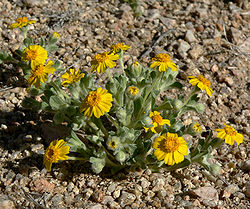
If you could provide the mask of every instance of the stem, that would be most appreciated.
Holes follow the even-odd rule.
[[[68,160],[77,160],[88,161],[84,158],[80,157],[68,156]]]
[[[162,73],[158,72],[158,73],[151,86],[149,90],[147,91],[146,92],[144,98],[143,97],[142,107],[138,114],[137,113],[137,117],[133,120],[136,122],[138,121],[138,118],[140,118],[142,113],[144,112],[145,104],[145,102],[147,99],[152,90],[158,82],[161,77],[162,77]]]
[[[107,113],[105,114],[109,121],[111,121],[116,128],[119,129],[119,125],[118,124],[112,116],[111,116]]]
[[[114,80],[112,76],[111,77],[110,69],[107,69],[106,71],[110,81],[113,83],[114,83]]]
[[[124,54],[123,50],[121,50],[119,58],[120,65],[123,73],[126,77],[126,74],[124,69],[123,56],[123,52]]]
[[[107,140],[109,136],[108,132],[104,126],[100,118],[97,119],[97,124],[99,128],[100,128],[104,135]]]

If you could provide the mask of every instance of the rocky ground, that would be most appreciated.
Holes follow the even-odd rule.
[[[249,102],[250,28],[250,3],[246,0],[225,1],[219,0],[147,0],[141,1],[142,16],[135,17],[129,5],[119,0],[91,0],[85,1],[77,0],[73,1],[53,0],[1,0],[0,5],[0,49],[10,52],[16,50],[23,38],[17,29],[12,30],[8,27],[19,17],[26,16],[37,21],[31,28],[31,33],[34,38],[56,31],[61,35],[59,51],[54,55],[54,59],[60,59],[66,68],[73,66],[89,71],[90,67],[90,62],[94,54],[107,50],[111,44],[122,42],[132,46],[125,55],[126,60],[134,61],[138,59],[146,65],[159,52],[169,53],[177,64],[179,69],[178,79],[188,87],[187,76],[202,74],[211,81],[215,96],[211,98],[203,95],[203,100],[206,105],[206,111],[201,117],[197,115],[187,115],[182,119],[187,123],[193,120],[199,120],[203,125],[213,128],[221,128],[225,122],[229,123],[244,135],[244,142],[239,146],[224,145],[217,151],[213,153],[216,162],[222,166],[219,178],[209,177],[203,168],[196,165],[174,172],[151,173],[148,169],[141,172],[125,174],[121,173],[114,177],[107,176],[108,170],[100,175],[95,175],[87,168],[78,163],[64,162],[53,165],[53,172],[47,172],[44,168],[42,162],[43,153],[49,142],[46,125],[53,117],[42,113],[23,109],[20,104],[26,93],[21,71],[10,64],[0,64],[0,203],[0,208],[89,208],[93,209],[112,208],[249,208],[250,187],[249,178],[250,163],[249,156],[249,135],[250,131],[249,120],[250,115]],[[152,49],[148,54],[143,53],[148,49]]]

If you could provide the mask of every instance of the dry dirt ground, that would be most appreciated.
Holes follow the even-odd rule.
[[[130,45],[131,49],[127,51],[125,58],[129,62],[138,60],[145,65],[159,52],[169,53],[178,66],[179,72],[178,79],[188,87],[187,76],[202,74],[211,81],[215,96],[210,98],[204,95],[202,99],[206,105],[206,112],[202,115],[187,115],[182,119],[187,123],[193,120],[197,120],[213,129],[222,127],[224,123],[232,124],[244,137],[244,142],[239,146],[224,145],[217,151],[213,153],[216,162],[222,166],[219,177],[209,178],[203,168],[196,165],[173,172],[150,173],[149,169],[141,172],[125,174],[121,173],[114,177],[107,177],[104,171],[101,175],[94,175],[90,170],[79,163],[64,162],[53,166],[53,172],[46,172],[43,166],[42,161],[44,150],[48,145],[48,137],[43,129],[45,122],[52,119],[51,115],[23,109],[20,104],[26,93],[21,71],[10,64],[0,64],[0,208],[90,208],[94,209],[111,208],[249,208],[250,187],[249,178],[250,161],[249,156],[249,135],[250,131],[249,120],[250,114],[249,109],[250,19],[250,3],[246,0],[225,1],[219,0],[142,0],[140,7],[143,16],[136,17],[128,4],[118,0],[65,1],[61,0],[0,0],[0,49],[10,53],[18,48],[23,39],[18,29],[11,30],[9,26],[19,17],[26,16],[37,21],[31,28],[30,33],[35,39],[55,31],[61,35],[58,52],[51,59],[63,61],[65,68],[76,67],[89,71],[91,58],[97,53],[107,50],[110,45],[120,42]],[[143,53],[150,48],[149,54]]]

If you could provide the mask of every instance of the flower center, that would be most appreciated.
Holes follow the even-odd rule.
[[[112,148],[116,148],[116,144],[113,140],[110,144],[110,145]]]
[[[51,162],[56,162],[58,158],[59,152],[58,154],[58,150],[54,147],[52,147],[48,150],[47,155],[47,156]]]
[[[161,53],[157,55],[156,60],[160,62],[166,63],[170,62],[170,56],[166,54],[162,53]]]
[[[45,67],[42,65],[37,65],[34,71],[32,71],[32,74],[38,77],[41,77],[39,76],[43,75]]]
[[[21,18],[17,18],[16,22],[17,21],[19,23],[26,23],[28,21],[27,18],[28,17],[23,17]]]
[[[129,87],[130,92],[132,95],[136,95],[138,93],[138,89],[137,88],[132,86],[133,87]]]
[[[201,128],[199,124],[197,123],[196,122],[193,126],[193,130],[196,132],[200,132],[201,130]]]
[[[236,132],[234,128],[230,126],[227,126],[224,128],[226,133],[227,134],[231,136],[235,136],[236,134]]]
[[[109,59],[108,53],[107,52],[103,52],[105,53],[97,54],[95,57],[96,61],[99,62],[104,62]]]
[[[205,78],[201,75],[199,75],[198,78],[198,80],[202,82],[205,86],[210,87],[211,85],[210,81]]]
[[[92,106],[97,106],[100,102],[101,101],[101,97],[100,94],[99,94],[95,91],[91,92],[90,92],[88,97],[87,100],[88,105],[94,107]]]
[[[167,151],[169,152],[173,152],[177,150],[178,150],[179,146],[178,138],[168,137],[165,142],[164,146]]]
[[[156,115],[152,116],[153,123],[154,122],[155,122],[159,124],[162,123],[162,119],[161,115]]]
[[[35,60],[38,56],[38,54],[36,50],[28,50],[26,53],[26,59],[32,61],[30,60]]]

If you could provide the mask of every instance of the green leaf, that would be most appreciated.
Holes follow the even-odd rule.
[[[24,45],[27,47],[33,44],[33,39],[28,37],[24,39]]]
[[[180,82],[175,82],[169,86],[168,85],[168,89],[172,88],[176,88],[181,90],[183,86]]]
[[[60,112],[58,112],[54,115],[53,120],[55,123],[56,124],[61,124],[64,120],[64,115],[65,117],[64,113]]]
[[[64,101],[60,98],[58,96],[54,95],[55,96],[51,96],[49,100],[49,103],[52,109],[54,110],[58,110],[62,107],[61,106],[65,105]]]
[[[140,109],[141,111],[143,99],[142,97],[138,97],[135,101],[134,99],[134,115],[138,115],[136,114],[139,113]]]
[[[48,45],[46,48],[47,51],[50,52],[57,51],[58,50],[58,46],[54,45]]]
[[[106,161],[105,162],[105,157],[101,158],[91,157],[90,158],[89,162],[91,163],[91,167],[94,172],[98,174],[99,173],[101,172],[105,165]]]
[[[44,38],[44,37],[41,36],[40,44],[43,48],[44,46],[45,48],[46,42]]]
[[[67,141],[67,142],[70,147],[70,151],[81,153],[85,153],[86,149],[87,150],[86,146],[78,137],[73,130],[72,132],[71,130],[71,135]]]
[[[32,98],[28,97],[25,97],[22,102],[22,106],[25,108],[36,110],[42,109],[41,108],[41,103]]]
[[[54,64],[53,66],[57,71],[61,66],[61,65],[60,61],[57,60]]]

